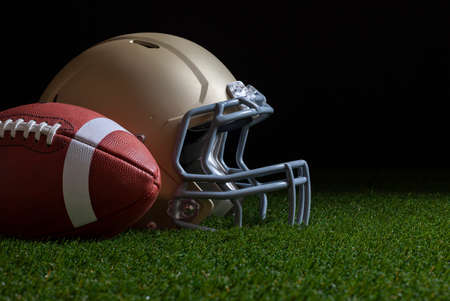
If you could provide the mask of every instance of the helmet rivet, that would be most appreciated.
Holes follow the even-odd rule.
[[[172,200],[168,202],[168,205],[167,214],[173,218],[180,220],[191,219],[195,217],[199,214],[200,207],[199,203],[192,199],[182,199],[180,200]]]
[[[157,228],[157,224],[153,221],[150,221],[146,226],[147,229],[151,229],[153,230]]]

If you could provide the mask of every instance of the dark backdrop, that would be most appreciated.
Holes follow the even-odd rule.
[[[307,159],[313,167],[449,167],[449,121],[447,105],[450,94],[449,69],[449,6],[446,1],[429,3],[418,6],[401,2],[358,1],[354,3],[316,1],[294,5],[273,1],[263,4],[213,1],[203,5],[179,6],[174,0],[163,6],[147,1],[85,1],[63,1],[31,4],[24,1],[3,8],[2,28],[3,68],[3,98],[0,109],[36,101],[52,77],[72,58],[95,43],[116,35],[134,32],[163,32],[182,36],[204,46],[222,60],[238,79],[253,85],[266,95],[269,102],[275,109],[275,114],[251,133],[247,157],[254,166],[301,158]]]

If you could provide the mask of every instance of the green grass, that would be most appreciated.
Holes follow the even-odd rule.
[[[179,231],[127,232],[111,240],[99,241],[64,241],[32,242],[0,237],[0,300],[183,300],[216,299],[231,300],[368,299],[426,299],[449,300],[449,274],[450,192],[397,192],[372,185],[337,192],[332,189],[314,192],[311,225],[305,228],[297,229],[287,226],[287,208],[286,195],[281,193],[271,195],[270,208],[267,221],[256,225],[256,200],[246,202],[244,229],[230,228],[231,220],[211,219],[207,225],[225,228],[215,233],[183,230]]]

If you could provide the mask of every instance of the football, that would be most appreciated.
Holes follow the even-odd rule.
[[[153,204],[158,195],[160,187],[160,173],[157,163],[145,145],[135,136],[115,122],[93,111],[77,106],[58,103],[36,103],[17,107],[0,112],[0,233],[28,238],[79,237],[84,238],[106,238],[111,237],[127,229],[144,215]]]

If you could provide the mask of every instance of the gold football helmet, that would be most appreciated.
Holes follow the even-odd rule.
[[[310,208],[310,182],[307,162],[300,160],[250,170],[242,159],[249,129],[274,112],[261,93],[253,87],[236,80],[229,70],[211,53],[197,44],[176,36],[159,33],[137,33],[115,37],[99,43],[88,49],[68,63],[53,79],[41,97],[41,101],[70,103],[92,109],[126,126],[128,130],[139,136],[150,150],[160,166],[162,177],[162,186],[158,200],[137,226],[164,228],[180,227],[210,229],[198,224],[210,214],[224,215],[231,210],[235,215],[235,224],[242,226],[242,199],[248,195],[258,195],[260,199],[260,217],[265,219],[267,207],[267,192],[289,189],[289,224],[308,224]],[[240,134],[236,152],[235,166],[231,167],[223,160],[228,133],[238,130]],[[280,179],[263,182],[263,176],[278,175]]]

